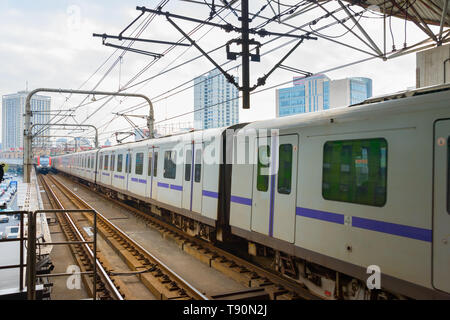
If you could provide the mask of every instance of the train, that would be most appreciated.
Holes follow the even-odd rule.
[[[34,160],[34,163],[38,172],[44,174],[46,174],[51,170],[52,166],[52,160],[50,156],[36,156]]]
[[[271,119],[121,144],[106,148],[53,157],[52,167],[113,198],[134,203],[147,213],[171,223],[187,233],[235,250],[239,248],[251,259],[264,262],[280,274],[304,286],[317,296],[327,299],[450,299],[450,148],[450,85],[439,85],[373,98],[350,106]]]

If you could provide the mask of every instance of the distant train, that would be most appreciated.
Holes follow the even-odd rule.
[[[321,297],[331,299],[441,298],[450,299],[450,91],[449,85],[421,89],[369,100],[359,105],[291,116],[119,145],[108,148],[54,157],[53,167],[112,197],[136,202],[151,214],[157,215],[193,235],[213,241],[222,241],[224,247],[242,243],[250,255],[268,257],[277,271],[302,284]],[[380,271],[381,290],[369,290],[366,282],[371,273]]]
[[[35,159],[35,163],[37,171],[42,174],[47,174],[50,170],[52,165],[52,161],[51,157],[47,156],[37,156]]]

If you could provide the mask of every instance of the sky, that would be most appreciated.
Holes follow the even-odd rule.
[[[194,47],[177,47],[152,64],[153,57],[127,52],[119,59],[120,51],[102,45],[102,38],[93,38],[92,33],[105,33],[116,35],[139,15],[136,6],[156,7],[160,1],[104,0],[79,1],[51,0],[29,1],[21,0],[0,0],[0,96],[26,89],[27,83],[29,90],[42,87],[92,90],[100,80],[97,90],[112,91],[137,83],[199,55]],[[188,64],[130,88],[124,92],[145,94],[154,101],[156,125],[193,121],[193,113],[168,120],[178,115],[192,111],[194,106],[192,79],[212,69],[213,65],[203,57]],[[370,61],[325,73],[332,79],[351,77],[368,77],[373,79],[373,95],[380,95],[402,90],[415,86],[415,53],[387,61],[378,58]],[[318,73],[368,57],[368,55],[324,39],[304,41],[283,64],[314,73]],[[105,99],[92,102],[90,96],[84,103],[92,103],[77,108],[73,118],[63,121],[93,124],[100,128],[100,141],[114,141],[113,133],[117,131],[126,131],[131,129],[123,117],[115,118],[113,112],[120,112],[143,101],[136,99],[113,98],[104,106]],[[275,118],[275,88],[251,95],[251,108],[247,110],[240,109],[240,122]],[[251,63],[251,84],[256,83],[257,78],[268,72],[294,44],[288,45],[272,52],[270,50],[291,39],[282,38],[262,46],[261,62]],[[217,47],[238,36],[235,32],[227,33],[219,29],[204,26],[192,35],[201,47],[207,51]],[[176,41],[182,37],[179,32],[163,17],[155,17],[143,32],[140,38]],[[163,10],[204,20],[209,16],[209,9],[205,6],[177,0],[170,0]],[[393,17],[390,21],[394,42],[388,32],[388,52],[394,43],[397,49],[402,47],[405,40],[405,22]],[[381,47],[383,20],[377,18],[376,14],[365,13],[372,18],[361,18],[361,23]],[[52,98],[52,109],[57,110],[77,107],[85,96],[50,94]],[[270,77],[264,87],[260,87],[256,91],[290,81],[296,74],[283,70],[277,70]],[[406,43],[411,44],[425,38],[424,34],[410,23],[406,23]],[[315,10],[286,21],[297,26],[323,15],[323,11]],[[132,47],[159,53],[165,52],[168,45],[137,43]],[[365,50],[368,48],[348,32],[343,36],[335,39]],[[239,24],[233,13],[228,10],[212,21]],[[326,35],[335,37],[347,32],[341,26],[334,26],[320,32]],[[161,100],[156,97],[184,83],[188,83],[181,92]],[[210,55],[221,64],[226,62],[226,54],[224,47]],[[290,29],[274,22],[264,28],[277,32],[285,32]],[[193,29],[197,24],[177,20],[180,27],[187,32]],[[266,1],[251,1],[251,12],[257,12]],[[274,13],[267,6],[260,14],[271,18]],[[133,113],[139,115],[148,114],[148,108],[144,106]],[[227,69],[240,64],[239,60],[225,64]],[[263,44],[275,37],[255,38]],[[124,34],[128,36],[146,15]],[[237,77],[242,68],[234,68],[230,72]],[[145,121],[138,118],[132,118],[139,125],[144,125]],[[323,20],[311,28],[316,29],[325,24]],[[264,20],[254,19],[252,26],[258,25]],[[294,4],[298,1],[284,0],[284,4]],[[120,44],[118,40],[111,40],[114,44]],[[353,5],[353,10],[362,10]],[[276,88],[291,86],[287,84]]]

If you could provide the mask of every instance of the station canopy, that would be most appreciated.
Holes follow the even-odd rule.
[[[361,6],[365,8],[371,7],[376,8],[381,12],[387,15],[409,20],[415,22],[420,22],[430,25],[441,26],[441,22],[444,27],[450,26],[450,14],[448,10],[448,0],[390,0],[386,1],[380,0],[368,0],[364,1],[347,1]]]

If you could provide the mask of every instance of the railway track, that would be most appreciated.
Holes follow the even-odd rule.
[[[133,294],[127,287],[126,283],[119,278],[123,277],[132,276],[137,276],[142,284],[158,299],[179,300],[206,300],[209,298],[195,288],[180,276],[132,239],[105,217],[101,213],[97,212],[97,228],[99,233],[102,237],[114,250],[128,266],[130,271],[117,271],[112,268],[101,252],[97,253],[100,266],[105,265],[103,280],[115,285],[115,290],[121,293],[121,297],[126,299],[133,298]],[[51,174],[48,174],[45,178],[41,177],[44,187],[53,200],[50,201],[61,208],[65,208],[58,199],[59,197],[55,193],[59,193],[65,197],[75,208],[83,210],[95,210]],[[68,235],[71,239],[90,238],[81,234],[84,229],[77,226],[75,221],[72,219],[71,227],[78,230],[77,237]],[[82,255],[78,257],[79,250],[75,250],[76,260],[82,263],[89,262],[85,269],[90,270],[89,263],[93,258],[88,259]],[[92,226],[94,218],[92,214],[84,212],[83,216]],[[62,219],[63,230],[65,231],[68,224]],[[101,289],[105,288],[103,281],[99,286]],[[104,279],[107,275],[111,281]],[[65,218],[71,218],[68,213]]]
[[[308,289],[293,281],[241,258],[212,244],[201,239],[190,236],[181,230],[150,215],[120,201],[109,197],[102,193],[93,190],[84,184],[77,182],[78,184],[91,192],[94,192],[104,198],[128,210],[140,219],[144,220],[148,226],[157,230],[166,238],[170,238],[177,242],[181,249],[204,263],[228,276],[238,282],[249,288],[263,288],[271,300],[292,300],[296,299],[317,300],[322,299],[312,293]],[[249,290],[249,294],[246,298],[245,294],[234,296],[212,297],[218,299],[251,298],[252,292]]]

